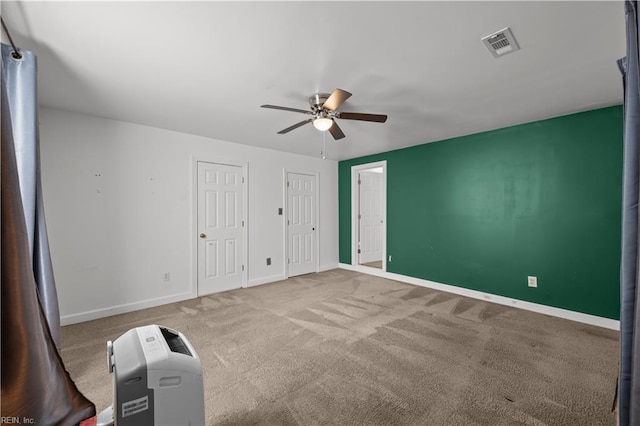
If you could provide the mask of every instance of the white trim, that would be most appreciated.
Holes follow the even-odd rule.
[[[299,171],[299,170],[283,168],[283,194],[284,200],[283,223],[284,261],[284,271],[285,279],[289,277],[289,243],[288,245],[289,238],[287,221],[289,208],[288,201],[289,201],[287,179],[289,173],[306,175],[315,177],[315,188],[316,194],[314,214],[315,214],[315,267],[315,273],[320,272],[320,233],[321,229],[320,222],[320,172]]]
[[[319,268],[318,272],[323,272],[339,268],[339,264],[337,263],[332,263],[324,265],[323,265]]]
[[[247,287],[252,287],[266,284],[281,281],[286,280],[286,278],[284,274],[279,274],[256,279],[250,280],[247,285]]]
[[[359,222],[357,217],[358,213],[357,207],[359,194],[358,181],[358,173],[361,171],[376,168],[382,168],[382,174],[381,203],[383,226],[381,238],[382,242],[382,271],[387,271],[387,160],[353,166],[351,168],[351,236],[351,261],[353,265],[359,265],[359,260],[357,244],[358,237],[357,235]]]
[[[243,229],[243,260],[244,268],[241,285],[241,288],[246,288],[248,284],[248,272],[249,268],[248,255],[248,229],[249,227],[248,214],[249,207],[248,202],[249,163],[247,162],[218,157],[209,153],[198,153],[190,156],[190,160],[191,186],[190,190],[191,204],[191,217],[190,232],[192,244],[191,245],[191,275],[190,273],[192,299],[199,297],[198,292],[198,236],[198,210],[197,206],[198,196],[198,162],[204,162],[216,164],[236,166],[242,168],[243,186],[243,220],[245,225]]]
[[[248,162],[242,162],[243,176],[243,218],[244,222],[243,235],[244,239],[243,244],[243,259],[244,267],[242,284],[242,288],[247,288],[249,273],[249,226],[250,224],[248,219],[249,217],[249,166]]]
[[[177,302],[192,299],[192,296],[190,292],[183,293],[151,299],[104,308],[73,314],[61,316],[60,320],[61,326],[73,324],[130,312]]]
[[[283,168],[283,211],[282,215],[283,243],[283,275],[286,280],[289,275],[289,264],[288,241],[288,227],[287,223],[288,211],[288,197],[287,174],[288,172],[286,168]]]
[[[616,320],[568,310],[539,304],[464,288],[389,272],[385,272],[378,269],[359,265],[352,265],[340,263],[339,268],[355,271],[420,286],[434,289],[467,297],[513,307],[570,320],[614,330],[619,331],[620,326],[620,322]]]

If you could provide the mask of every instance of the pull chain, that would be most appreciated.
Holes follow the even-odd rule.
[[[326,159],[326,132],[323,132],[323,153],[322,158],[325,159]]]

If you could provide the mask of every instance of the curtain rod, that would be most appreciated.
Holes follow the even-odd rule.
[[[21,59],[22,55],[17,47],[13,41],[13,40],[3,19],[0,16],[0,21],[3,28],[8,38],[10,43],[12,46],[13,50],[11,54],[15,59]]]

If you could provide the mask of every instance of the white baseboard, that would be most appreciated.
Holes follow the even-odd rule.
[[[440,283],[423,279],[383,271],[379,269],[358,265],[353,265],[340,263],[339,267],[345,269],[394,280],[451,293],[463,296],[531,311],[583,323],[597,326],[618,331],[620,327],[620,322],[616,320],[568,310],[511,298]]]
[[[339,268],[339,264],[337,263],[330,263],[332,264],[323,265],[319,267],[318,272],[322,272],[330,270]]]
[[[62,326],[88,321],[115,315],[139,310],[176,302],[194,298],[191,292],[184,293],[130,303],[104,308],[68,315],[62,315],[60,321]]]
[[[283,274],[280,274],[271,276],[264,277],[257,279],[251,280],[247,283],[247,287],[254,287],[254,286],[266,284],[284,280],[288,278]],[[319,267],[318,272],[322,272],[338,268],[340,264],[336,263],[331,264],[323,265]]]
[[[279,275],[274,275],[257,279],[251,280],[247,283],[247,287],[252,287],[256,286],[275,282],[285,280],[286,278],[284,274],[277,274]]]
[[[195,298],[199,296],[189,292],[179,294],[125,304],[83,312],[61,316],[60,320],[61,326],[69,325],[92,320],[129,312]],[[247,288],[279,281],[287,279],[283,273],[251,280],[247,284]],[[320,267],[319,272],[325,271],[338,268],[338,263],[325,265]]]

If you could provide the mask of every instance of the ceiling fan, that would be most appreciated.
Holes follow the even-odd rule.
[[[348,112],[340,112],[336,110],[353,94],[338,88],[332,94],[322,93],[317,93],[309,97],[310,110],[306,110],[294,108],[272,105],[261,105],[262,108],[266,108],[296,112],[314,116],[313,117],[295,124],[278,132],[278,134],[285,134],[312,121],[315,128],[321,131],[329,130],[335,140],[342,139],[345,135],[340,128],[335,120],[337,118],[348,120],[355,120],[385,123],[388,115]]]

